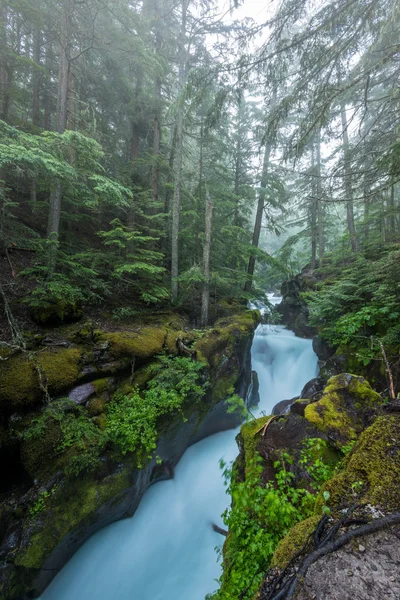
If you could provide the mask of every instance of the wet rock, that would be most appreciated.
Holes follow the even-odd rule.
[[[326,384],[326,382],[320,377],[311,379],[309,382],[308,381],[302,390],[301,395],[300,393],[300,398],[305,399],[312,399],[318,394],[322,392]]]
[[[251,381],[247,398],[247,406],[250,408],[258,405],[260,401],[259,386],[259,382],[258,375],[256,371],[251,371]]]
[[[336,349],[330,347],[326,341],[319,336],[314,336],[312,344],[313,350],[318,357],[322,361],[327,361],[335,353]]]
[[[295,396],[297,397],[287,400],[283,400],[276,404],[273,409],[272,411],[272,415],[278,415],[285,414],[293,404],[298,398],[298,396]]]
[[[300,399],[296,401],[290,406],[290,411],[295,414],[297,414],[303,417],[304,417],[306,407],[307,407],[310,401],[307,399]]]

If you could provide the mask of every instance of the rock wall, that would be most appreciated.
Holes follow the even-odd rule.
[[[260,318],[256,311],[244,311],[222,319],[200,337],[184,328],[179,320],[164,327],[143,327],[138,331],[100,332],[74,332],[68,348],[39,350],[33,361],[30,356],[13,356],[3,368],[1,409],[0,450],[22,474],[14,479],[6,465],[2,460],[3,480],[8,482],[3,490],[0,512],[0,600],[13,600],[33,598],[39,595],[71,556],[93,533],[116,520],[133,515],[145,491],[155,482],[171,477],[175,466],[188,446],[213,433],[237,426],[240,416],[227,413],[226,398],[235,393],[245,398],[251,380],[250,351],[253,335]],[[186,403],[183,408],[185,420],[179,412],[166,418],[160,423],[157,447],[152,458],[146,461],[141,469],[134,453],[123,455],[108,445],[99,454],[94,468],[75,477],[65,473],[63,460],[56,456],[54,439],[58,439],[57,423],[44,431],[41,441],[24,440],[22,432],[42,414],[43,387],[38,377],[37,365],[49,384],[47,390],[68,394],[80,406],[77,419],[83,415],[101,430],[107,417],[107,406],[116,391],[129,392],[133,385],[145,386],[149,377],[147,366],[160,351],[177,353],[177,338],[191,347],[192,356],[204,365],[203,376],[210,385],[202,403]],[[70,369],[60,366],[67,351]],[[60,368],[61,385],[54,385]],[[17,373],[21,369],[26,376],[19,381]],[[75,448],[68,448],[63,455],[73,452]]]

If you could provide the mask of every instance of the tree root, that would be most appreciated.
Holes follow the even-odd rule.
[[[303,548],[290,562],[280,575],[266,585],[270,588],[263,590],[268,594],[262,593],[260,598],[263,600],[292,600],[296,592],[298,584],[303,582],[309,567],[319,559],[328,554],[336,551],[344,546],[353,539],[378,531],[392,525],[400,523],[400,512],[396,512],[370,522],[348,531],[336,539],[332,539],[343,525],[348,525],[354,521],[354,519],[348,519],[350,513],[354,511],[356,507],[352,507],[347,513],[345,517],[330,529],[326,536],[321,539],[321,534],[327,522],[327,517],[322,517],[315,530],[309,537]],[[299,565],[296,572],[290,576],[284,583],[278,593],[276,593],[277,588],[281,586],[289,571],[293,569],[295,561],[302,555],[309,544],[311,537],[314,537],[314,543],[319,539],[318,545],[315,550],[307,555]]]

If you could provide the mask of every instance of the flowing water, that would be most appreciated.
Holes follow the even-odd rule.
[[[221,457],[227,462],[234,461],[238,451],[235,441],[236,429],[211,436],[188,449],[177,466],[174,479],[157,483],[146,492],[134,517],[110,525],[90,538],[60,572],[42,596],[41,600],[204,600],[205,595],[215,590],[221,568],[216,559],[215,546],[220,545],[223,538],[212,530],[212,523],[222,525],[220,516],[231,500],[226,494],[219,463]],[[299,338],[281,326],[260,325],[256,332],[252,348],[252,368],[257,371],[260,385],[260,404],[251,412],[269,414],[277,402],[297,396],[306,382],[317,375],[317,358],[312,350],[311,341]]]

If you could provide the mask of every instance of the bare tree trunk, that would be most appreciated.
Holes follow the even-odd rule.
[[[270,156],[272,148],[271,144],[267,143],[265,147],[262,172],[260,185],[260,189],[255,222],[252,240],[252,245],[258,248],[261,231],[265,201],[267,181],[269,169]],[[247,272],[248,278],[243,289],[247,292],[251,291],[256,261],[256,256],[250,255]]]
[[[206,186],[206,200],[205,223],[205,237],[203,251],[203,269],[204,281],[202,294],[201,317],[201,326],[205,328],[208,324],[210,293],[210,263],[211,245],[212,223],[213,206],[207,185]]]
[[[316,165],[315,158],[315,146],[314,143],[311,147],[311,196],[309,204],[310,225],[311,241],[311,269],[316,269],[317,253],[317,203],[318,205],[317,194]]]
[[[72,0],[65,0],[62,17],[61,26],[59,78],[59,88],[57,122],[57,132],[63,134],[67,126],[68,116],[68,98],[69,78],[71,66],[71,62],[69,50],[71,39]],[[61,212],[62,190],[62,186],[60,182],[55,182],[53,189],[50,195],[50,201],[48,222],[47,235],[50,242],[48,265],[49,270],[48,277],[51,278],[55,271],[57,259]]]
[[[157,205],[159,201],[159,189],[160,167],[159,161],[161,140],[161,104],[162,100],[161,95],[161,77],[157,74],[155,82],[155,99],[156,105],[155,110],[153,130],[153,158],[152,183],[154,206],[154,213],[157,209]],[[155,0],[154,5],[155,14],[153,16],[155,24],[155,52],[157,56],[161,56],[161,34],[159,28],[159,17],[158,12],[159,8],[157,0]]]
[[[176,302],[179,290],[178,280],[179,272],[179,238],[181,197],[182,177],[183,153],[183,129],[185,105],[186,63],[186,24],[188,4],[189,0],[182,0],[181,34],[180,49],[179,76],[178,75],[179,91],[177,113],[177,138],[175,168],[175,182],[172,212],[171,241],[171,280],[172,302]]]
[[[342,134],[344,158],[344,184],[346,200],[347,222],[350,238],[352,251],[356,253],[359,249],[358,241],[355,228],[354,215],[353,193],[351,181],[351,174],[349,154],[349,149],[348,126],[345,105],[341,105],[341,110]]]
[[[33,82],[32,115],[32,122],[35,127],[40,128],[40,101],[41,79],[41,73],[38,71],[41,64],[41,59],[42,37],[40,26],[38,26],[34,32],[33,55],[33,59],[37,67],[33,67]],[[37,199],[37,183],[36,179],[33,179],[31,185],[31,197],[32,209],[35,211]]]
[[[8,3],[0,3],[0,49],[2,57],[0,61],[0,119],[7,121],[10,107],[10,90],[12,83],[13,75],[13,71],[12,67],[9,63],[7,33],[7,17]]]
[[[394,184],[392,180],[389,192],[388,201],[389,224],[389,235],[392,240],[395,235],[396,230],[395,213],[395,205]]]
[[[44,128],[46,131],[51,130],[51,119],[53,111],[52,103],[51,90],[51,76],[53,64],[53,44],[52,46],[51,36],[47,33],[46,38],[45,65],[47,73],[46,82],[44,86],[43,92],[44,118]]]
[[[324,209],[322,197],[322,189],[321,166],[321,131],[318,129],[316,140],[316,178],[317,206],[317,219],[318,241],[318,254],[320,260],[325,252],[325,241],[324,218]]]
[[[33,67],[33,82],[32,105],[32,122],[35,127],[40,127],[40,101],[41,81],[42,77],[39,68],[41,64],[42,34],[39,25],[34,32],[34,38],[33,59],[37,67]]]

